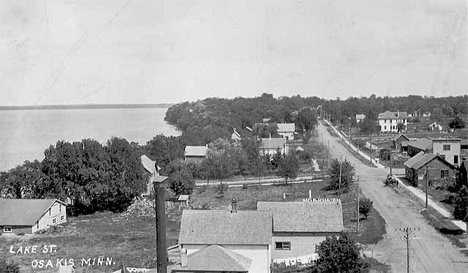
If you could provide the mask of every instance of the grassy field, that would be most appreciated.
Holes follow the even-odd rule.
[[[154,216],[145,216],[139,217],[108,213],[97,213],[95,214],[69,218],[67,224],[39,235],[29,236],[0,237],[0,254],[19,263],[23,272],[57,272],[57,259],[73,259],[79,272],[111,272],[119,267],[122,262],[127,266],[138,267],[155,267],[155,221]],[[198,187],[193,194],[190,206],[195,208],[214,209],[227,209],[233,197],[237,197],[239,209],[244,210],[256,210],[256,201],[282,201],[283,193],[286,193],[286,201],[300,201],[308,196],[309,189],[312,193],[312,197],[337,197],[337,191],[327,190],[328,183],[323,181],[310,183],[264,186],[257,185],[246,187],[224,187],[223,193],[219,193],[219,187]],[[376,211],[372,212],[366,220],[362,219],[359,233],[356,233],[356,190],[353,186],[349,192],[342,194],[343,212],[345,230],[361,244],[372,244],[380,240],[385,232],[385,223],[383,219]],[[168,219],[167,224],[167,246],[173,245],[177,243],[182,208],[178,206],[167,206]],[[44,245],[56,245],[56,252],[44,254],[9,254],[10,246],[15,253],[21,246],[30,246],[37,245],[41,250]],[[93,266],[88,266],[87,259],[91,258],[90,263],[99,257],[112,258],[111,265]],[[45,266],[49,258],[54,266],[40,269],[31,267],[33,263],[43,260]]]

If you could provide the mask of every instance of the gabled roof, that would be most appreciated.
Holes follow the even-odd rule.
[[[185,151],[185,156],[198,156],[202,157],[206,156],[208,148],[209,147],[203,146],[186,146]]]
[[[424,138],[408,142],[408,146],[410,146],[415,147],[422,150],[426,150],[431,148],[432,146],[432,140]]]
[[[261,138],[261,143],[260,148],[267,149],[282,149],[286,143],[286,139],[284,138]]]
[[[443,163],[448,166],[452,169],[455,169],[455,167],[437,155],[430,153],[424,154],[422,151],[415,156],[411,158],[403,164],[406,166],[406,167],[417,170],[421,169],[423,167],[433,160],[439,160]]]
[[[295,123],[279,123],[277,124],[278,130],[277,128],[278,133],[283,132],[295,132]]]
[[[385,111],[387,112],[381,113],[378,115],[378,119],[403,119],[408,117],[407,112],[395,112]]]
[[[237,213],[232,213],[227,210],[184,210],[182,214],[181,226],[179,236],[179,244],[222,244],[265,245],[271,243],[272,229],[272,216],[271,212],[259,211],[237,211]]]
[[[35,224],[46,212],[55,202],[59,202],[63,205],[66,206],[65,202],[55,199],[0,199],[0,225],[19,226],[31,226]]]
[[[408,142],[409,140],[409,139],[406,135],[402,134],[398,134],[400,135],[394,135],[396,136],[392,137],[392,140],[395,141],[399,139],[400,138],[405,138]]]
[[[252,260],[244,256],[218,245],[211,245],[202,249],[187,256],[187,263],[186,267],[177,266],[172,270],[178,272],[216,272],[249,272],[250,267]]]
[[[273,215],[273,232],[340,232],[344,231],[342,208],[341,202],[333,201],[313,201],[311,202],[257,202],[257,210],[265,210],[272,211]]]
[[[461,139],[457,138],[459,139],[455,138],[438,138],[436,139],[432,139],[432,142],[452,142],[461,143]]]

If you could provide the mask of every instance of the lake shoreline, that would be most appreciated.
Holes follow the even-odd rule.
[[[143,108],[168,108],[174,105],[174,103],[159,103],[157,104],[83,104],[61,105],[40,105],[18,106],[0,106],[0,111],[11,110],[63,110],[84,109],[88,110],[99,109],[120,109]]]

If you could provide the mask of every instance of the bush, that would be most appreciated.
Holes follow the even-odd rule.
[[[364,215],[366,219],[370,213],[373,207],[373,201],[368,198],[362,197],[359,201],[359,213]]]
[[[8,263],[5,259],[1,258],[0,259],[0,272],[3,273],[19,273],[20,271],[19,266],[17,263],[13,262]]]

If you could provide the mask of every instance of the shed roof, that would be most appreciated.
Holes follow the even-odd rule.
[[[431,148],[432,146],[432,140],[424,138],[420,139],[408,142],[408,146],[416,147],[417,148],[422,150],[426,150]]]
[[[172,270],[178,272],[182,271],[193,272],[247,272],[249,271],[252,260],[244,256],[218,245],[211,245],[202,249],[187,256],[187,263],[186,267],[177,266]]]
[[[284,138],[261,138],[261,147],[259,148],[268,149],[282,149],[286,143],[286,139]]]
[[[277,126],[278,127],[277,131],[280,132],[295,132],[295,123],[278,123]]]
[[[401,119],[406,118],[408,117],[407,112],[393,112],[387,111],[383,113],[381,113],[378,115],[378,119]]]
[[[455,167],[437,155],[430,153],[425,153],[421,152],[416,155],[404,163],[405,166],[412,169],[419,170],[433,160],[439,160],[446,165],[451,168],[454,169]]]
[[[239,211],[236,213],[232,213],[227,210],[184,210],[182,214],[181,226],[179,236],[179,244],[226,244],[263,245],[270,244],[272,233],[272,216],[271,212],[259,211]]]
[[[200,156],[202,157],[206,156],[208,148],[209,147],[203,146],[186,146],[185,151],[185,156]]]
[[[55,202],[59,202],[66,207],[66,203],[56,199],[0,199],[0,225],[23,226],[31,226],[35,224],[42,216]]]
[[[257,202],[257,210],[265,210],[272,211],[273,215],[273,230],[276,232],[341,232],[344,230],[342,208],[341,202],[312,201],[314,202]]]

